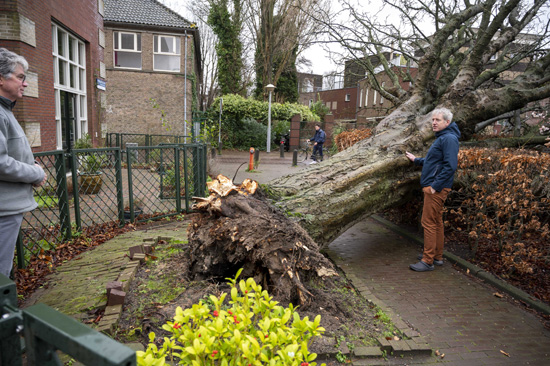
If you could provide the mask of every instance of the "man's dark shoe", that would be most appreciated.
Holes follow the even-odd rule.
[[[433,264],[439,266],[443,266],[444,263],[443,260],[440,260],[434,259]],[[418,260],[422,260],[423,256],[423,254],[419,254],[417,257]]]
[[[413,264],[412,264],[409,266],[412,270],[420,272],[429,271],[433,271],[434,269],[434,265],[428,264],[422,261],[417,262],[419,263]]]

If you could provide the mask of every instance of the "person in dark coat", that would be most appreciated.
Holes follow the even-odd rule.
[[[325,133],[321,128],[320,124],[316,122],[315,126],[315,130],[316,130],[314,137],[309,140],[314,142],[314,144],[312,156],[313,163],[315,163],[317,159],[317,156],[319,156],[321,161],[323,160],[323,145],[325,141],[326,137]]]

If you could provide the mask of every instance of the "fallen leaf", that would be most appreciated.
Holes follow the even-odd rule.
[[[436,356],[439,356],[440,354],[439,350],[436,350],[435,353]]]
[[[393,340],[394,339],[396,341],[398,341],[400,338],[398,336],[394,336]]]
[[[510,357],[510,355],[506,352],[502,350],[500,350],[501,353],[508,357]]]
[[[499,298],[503,298],[504,295],[501,294],[497,292],[493,293],[494,296]]]
[[[470,270],[468,268],[466,272],[468,275],[470,272]]]
[[[445,356],[444,352],[442,355],[441,353],[441,358],[444,358]]]

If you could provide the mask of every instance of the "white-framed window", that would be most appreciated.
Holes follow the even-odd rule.
[[[114,67],[117,68],[142,69],[141,37],[141,33],[136,33],[113,31],[113,47]]]
[[[181,55],[181,44],[180,37],[159,35],[154,35],[154,61],[153,70],[178,72],[180,71]]]
[[[337,101],[333,101],[332,104],[332,110],[337,110]]]
[[[380,100],[380,104],[383,104],[384,102],[384,98],[382,94],[381,93]],[[383,91],[384,89],[385,91],[384,86],[385,88],[385,82],[382,82],[381,86]]]
[[[365,108],[368,107],[368,103],[369,89],[367,86],[365,89]]]
[[[363,89],[360,90],[359,103],[359,108],[362,108],[363,104]]]
[[[373,98],[373,106],[375,107],[377,100],[377,91],[378,90],[374,89]]]
[[[56,141],[57,149],[63,149],[63,135],[62,114],[66,112],[61,110],[61,94],[68,93],[72,95],[71,99],[73,104],[68,108],[72,122],[72,130],[75,140],[81,137],[83,133],[88,133],[86,78],[86,50],[84,42],[57,24],[52,23],[52,54],[53,58],[54,74],[55,113],[56,123]]]
[[[345,101],[348,102],[351,100],[351,96],[350,94],[346,94],[345,97]]]

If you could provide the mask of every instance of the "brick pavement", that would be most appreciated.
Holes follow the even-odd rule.
[[[455,269],[447,261],[443,267],[437,267],[431,272],[420,273],[409,270],[408,265],[416,262],[416,255],[422,250],[419,246],[392,232],[386,227],[369,217],[355,225],[333,242],[328,249],[329,254],[342,269],[368,289],[367,297],[394,313],[422,335],[433,349],[445,354],[444,358],[434,356],[431,360],[407,361],[411,363],[430,363],[435,362],[453,365],[550,365],[550,331],[545,329],[537,317],[502,298],[493,295],[495,291]],[[510,358],[500,351],[508,353]]]

